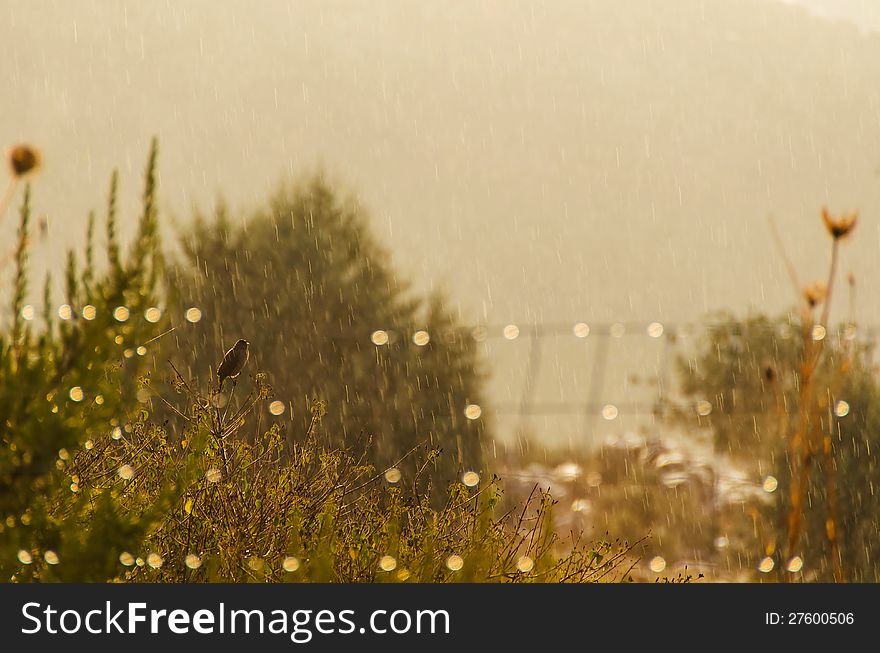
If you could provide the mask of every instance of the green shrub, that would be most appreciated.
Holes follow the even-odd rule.
[[[155,208],[155,166],[157,150],[154,141],[147,169],[142,211],[136,238],[123,261],[116,233],[116,175],[111,185],[107,216],[107,263],[99,265],[94,252],[94,218],[89,220],[84,264],[71,251],[67,258],[64,303],[58,315],[54,314],[50,279],[46,279],[41,317],[26,303],[28,295],[27,261],[30,242],[30,187],[25,187],[20,213],[20,224],[13,269],[12,324],[8,333],[0,332],[0,553],[0,577],[8,579],[35,550],[51,559],[60,554],[66,562],[57,575],[69,580],[102,580],[114,573],[107,547],[143,531],[145,525],[120,519],[114,506],[81,493],[66,477],[65,468],[76,450],[123,430],[128,412],[139,405],[136,378],[150,368],[153,345],[149,343],[163,330],[163,323],[144,320],[146,310],[157,307],[156,282],[162,267]],[[76,498],[61,515],[55,510],[59,491]],[[83,529],[86,513],[91,522]]]
[[[471,488],[456,482],[449,487],[445,506],[434,510],[415,478],[395,480],[385,469],[378,474],[362,457],[327,443],[318,427],[325,414],[323,404],[312,405],[310,427],[301,441],[286,441],[275,423],[251,443],[240,431],[251,413],[264,409],[272,392],[258,373],[256,389],[239,404],[216,408],[216,391],[199,392],[194,380],[177,377],[175,398],[158,397],[176,417],[163,426],[150,423],[143,410],[119,439],[107,436],[76,452],[65,471],[80,492],[57,492],[52,510],[58,519],[81,518],[86,529],[102,528],[94,517],[107,505],[115,506],[116,520],[146,526],[141,537],[101,552],[120,559],[109,579],[137,581],[213,581],[236,582],[321,581],[325,582],[584,581],[624,578],[632,561],[629,547],[621,543],[573,546],[563,556],[551,524],[551,497],[537,494],[518,513],[499,520],[493,516],[501,491],[494,477]],[[40,563],[27,566],[29,576],[48,580],[64,576],[56,573],[64,567]],[[418,446],[409,453],[423,470],[437,452]],[[87,495],[95,515],[82,503]]]

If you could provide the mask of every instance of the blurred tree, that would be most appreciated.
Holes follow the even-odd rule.
[[[767,475],[777,479],[768,485],[777,500],[762,511],[752,529],[746,528],[739,553],[756,564],[767,554],[775,559],[775,570],[784,570],[788,562],[784,558],[785,520],[789,510],[787,489],[791,476],[789,436],[796,427],[802,388],[801,373],[804,334],[798,323],[785,316],[776,320],[761,315],[738,319],[724,313],[713,320],[706,337],[691,355],[678,361],[684,402],[673,415],[692,432],[708,433],[716,452],[728,455],[759,481]],[[837,501],[837,538],[844,572],[851,581],[880,581],[880,530],[874,516],[880,508],[880,472],[877,455],[880,439],[880,392],[871,363],[871,346],[856,340],[853,326],[825,336],[823,357],[811,382],[811,399],[821,412],[817,428],[831,435],[833,447],[831,459],[818,453],[808,480],[806,521],[802,543],[803,577],[831,581],[833,572],[828,533],[830,501]],[[747,533],[758,533],[759,542]]]
[[[29,303],[27,262],[30,243],[30,187],[26,185],[20,211],[20,224],[12,271],[14,278],[9,331],[0,331],[0,557],[0,578],[28,578],[40,564],[49,566],[45,577],[72,580],[104,580],[114,572],[117,546],[133,540],[146,524],[121,513],[109,494],[83,492],[66,470],[76,451],[114,432],[120,439],[134,412],[139,412],[138,379],[150,366],[149,342],[162,328],[155,288],[162,266],[155,206],[155,170],[157,147],[154,141],[147,168],[143,204],[136,238],[124,262],[120,258],[116,229],[116,174],[112,179],[107,219],[107,266],[99,266],[94,255],[94,218],[89,219],[84,263],[80,263],[72,250],[68,253],[64,302],[59,308],[51,296],[51,282],[46,279],[41,320]]]
[[[365,213],[355,201],[342,201],[321,175],[283,190],[246,221],[231,221],[225,208],[218,209],[212,220],[199,216],[184,240],[184,259],[170,278],[181,307],[196,306],[204,313],[200,322],[176,333],[190,374],[207,378],[224,352],[239,336],[250,341],[251,371],[266,371],[291,420],[290,438],[306,433],[313,398],[326,402],[328,411],[323,428],[330,445],[351,444],[364,434],[370,441],[366,456],[381,471],[422,441],[443,449],[430,472],[440,497],[445,495],[445,485],[466,470],[480,470],[483,465],[481,442],[484,436],[483,419],[469,421],[463,412],[468,404],[480,404],[482,378],[472,337],[463,331],[438,294],[424,300],[415,298],[392,271],[387,254],[369,233]],[[409,460],[401,466],[405,481],[413,481],[417,471]]]

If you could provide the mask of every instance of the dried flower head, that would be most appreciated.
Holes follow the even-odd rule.
[[[38,169],[41,163],[41,159],[39,151],[30,145],[24,144],[20,144],[11,148],[9,152],[8,159],[10,168],[14,176],[20,178],[24,177]]]
[[[803,288],[803,295],[808,305],[812,308],[821,303],[826,298],[827,290],[826,284],[822,282],[813,282]]]
[[[826,206],[822,208],[822,217],[827,230],[834,239],[840,239],[849,235],[855,227],[858,216],[858,211],[851,211],[835,217],[830,214]]]

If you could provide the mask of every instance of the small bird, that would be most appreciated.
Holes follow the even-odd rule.
[[[249,343],[243,339],[239,339],[225,354],[222,361],[217,370],[217,374],[220,390],[222,390],[222,386],[225,379],[229,378],[234,379],[238,376],[247,362],[249,357]]]

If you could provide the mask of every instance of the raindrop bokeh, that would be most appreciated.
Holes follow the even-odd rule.
[[[469,471],[464,473],[462,477],[462,482],[465,486],[470,487],[474,487],[478,485],[480,481],[480,477],[478,473],[474,471]]]
[[[464,562],[463,558],[457,554],[452,554],[447,558],[446,563],[447,568],[452,571],[455,572],[459,571],[463,568]]]
[[[278,416],[284,413],[285,409],[285,406],[283,402],[276,400],[271,402],[269,406],[269,412],[273,415]]]
[[[531,571],[534,567],[534,562],[532,558],[527,555],[522,555],[517,561],[516,566],[518,571],[522,573],[527,573]]]
[[[601,413],[603,418],[608,421],[611,421],[617,418],[619,414],[619,410],[615,405],[611,404],[607,404],[602,408]]]
[[[470,420],[474,420],[479,419],[482,414],[482,410],[480,406],[476,404],[469,404],[465,409],[465,416]]]
[[[387,572],[393,571],[397,566],[397,560],[393,556],[385,555],[380,558],[379,564],[380,570]]]

